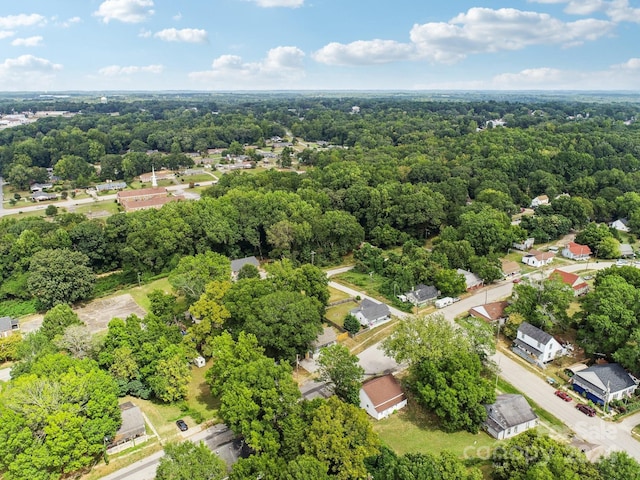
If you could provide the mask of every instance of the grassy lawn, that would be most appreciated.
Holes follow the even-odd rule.
[[[350,295],[340,290],[335,289],[331,287],[328,287],[330,293],[329,302],[330,303],[350,298]]]
[[[149,311],[150,305],[148,294],[157,289],[164,291],[166,293],[170,293],[173,291],[173,287],[169,283],[167,278],[165,277],[140,286],[136,286],[121,290],[115,293],[118,295],[129,293],[140,306],[147,311]]]
[[[187,404],[189,408],[198,411],[206,421],[217,418],[218,409],[220,404],[218,399],[214,398],[205,379],[205,375],[213,363],[211,358],[203,368],[192,367],[192,379],[189,385],[187,400]]]
[[[356,287],[356,289],[362,291],[368,295],[383,301],[388,301],[380,292],[381,287],[385,280],[383,276],[375,273],[369,274],[358,273],[353,271],[349,271],[335,276],[333,279],[346,285]]]
[[[487,450],[496,446],[498,442],[483,431],[476,434],[464,432],[447,433],[439,429],[436,418],[422,411],[410,402],[408,407],[380,421],[373,423],[373,428],[379,435],[383,443],[390,447],[399,455],[415,452],[424,453],[437,453],[447,450],[459,457],[476,456],[477,449],[484,449],[485,455]]]
[[[333,307],[327,308],[325,312],[325,317],[330,321],[342,327],[344,323],[344,319],[349,312],[351,310],[357,306],[357,304],[353,302],[348,302]]]
[[[203,173],[205,174],[200,174],[185,176],[181,176],[178,180],[182,183],[188,184],[189,183],[195,183],[216,180],[211,174]]]
[[[112,200],[106,200],[104,201],[99,201],[89,204],[84,204],[73,207],[73,212],[89,216],[103,212],[107,212],[110,216],[120,212],[119,205]]]

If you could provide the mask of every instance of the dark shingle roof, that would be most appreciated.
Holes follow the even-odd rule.
[[[626,389],[636,384],[627,371],[620,365],[616,363],[611,364],[595,365],[578,372],[574,375],[574,382],[576,377],[591,384],[604,394],[608,390],[613,393]]]
[[[350,313],[355,315],[356,313],[361,312],[364,317],[368,320],[376,320],[390,314],[389,308],[386,304],[380,303],[375,302],[366,298],[362,300],[362,301],[359,307],[357,307],[351,310]]]
[[[437,298],[439,292],[435,286],[429,286],[422,284],[418,284],[412,291],[407,293],[407,296],[413,296],[418,303],[420,303]]]
[[[497,395],[495,404],[485,406],[488,416],[487,421],[491,421],[502,429],[508,429],[536,419],[538,418],[526,400],[522,395],[514,394]]]
[[[546,345],[553,337],[549,334],[532,325],[527,322],[523,322],[517,330],[532,338],[541,344]]]
[[[247,264],[251,264],[259,268],[260,265],[259,262],[255,256],[247,257],[241,259],[231,260],[231,272],[239,272],[242,267]]]

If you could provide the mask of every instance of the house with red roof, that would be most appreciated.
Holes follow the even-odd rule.
[[[562,271],[556,268],[551,274],[549,278],[560,279],[564,283],[570,286],[573,290],[575,296],[579,296],[588,293],[589,289],[589,285],[587,283],[583,278],[576,274]]]
[[[368,414],[377,420],[383,419],[407,405],[407,398],[403,391],[397,379],[391,374],[387,374],[364,382],[359,394],[361,408],[365,409]]]
[[[574,260],[587,260],[591,257],[592,252],[589,246],[580,244],[573,242],[569,242],[566,247],[562,251],[562,255],[567,258]]]
[[[468,312],[472,317],[481,319],[491,323],[498,321],[502,325],[506,319],[505,309],[510,304],[506,301],[498,301],[472,307]]]

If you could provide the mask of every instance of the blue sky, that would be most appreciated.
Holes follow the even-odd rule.
[[[640,90],[640,0],[514,0],[510,1],[340,0],[89,0],[4,0],[0,8],[0,91],[46,90],[51,91],[78,90],[373,90],[456,89],[467,90]]]

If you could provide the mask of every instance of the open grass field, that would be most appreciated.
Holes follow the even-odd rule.
[[[207,421],[217,418],[218,411],[220,404],[219,400],[212,395],[205,378],[206,373],[212,365],[212,360],[210,359],[203,368],[192,367],[192,379],[190,383],[186,401],[189,408],[200,413],[203,419]]]
[[[144,309],[148,311],[150,307],[150,303],[148,298],[148,294],[157,289],[161,290],[166,293],[170,293],[173,292],[173,288],[169,283],[167,278],[165,277],[140,286],[134,286],[127,289],[124,289],[118,292],[119,294],[128,293],[133,297],[137,304],[141,306]]]
[[[380,292],[381,287],[385,279],[384,277],[375,273],[369,274],[365,274],[352,271],[349,271],[332,277],[331,279],[347,285],[356,287],[356,289],[362,291],[368,295],[385,302],[388,301]]]
[[[330,295],[329,299],[329,303],[336,302],[342,300],[344,300],[350,298],[350,295],[346,293],[331,287],[328,287]]]
[[[337,325],[343,327],[345,318],[353,308],[354,308],[358,305],[354,302],[349,302],[327,308],[325,312],[325,316],[328,320]]]
[[[380,421],[372,420],[374,429],[378,434],[383,443],[390,447],[399,455],[415,452],[424,453],[438,453],[444,451],[449,451],[461,458],[475,457],[481,448],[486,452],[497,445],[497,441],[483,431],[476,434],[465,432],[446,433],[439,428],[436,418],[425,413],[410,401],[409,405],[404,409]]]
[[[91,218],[94,217],[104,217],[116,214],[121,211],[118,204],[113,200],[105,200],[103,201],[99,201],[92,203],[79,205],[68,209],[70,212],[82,214],[86,215]]]

